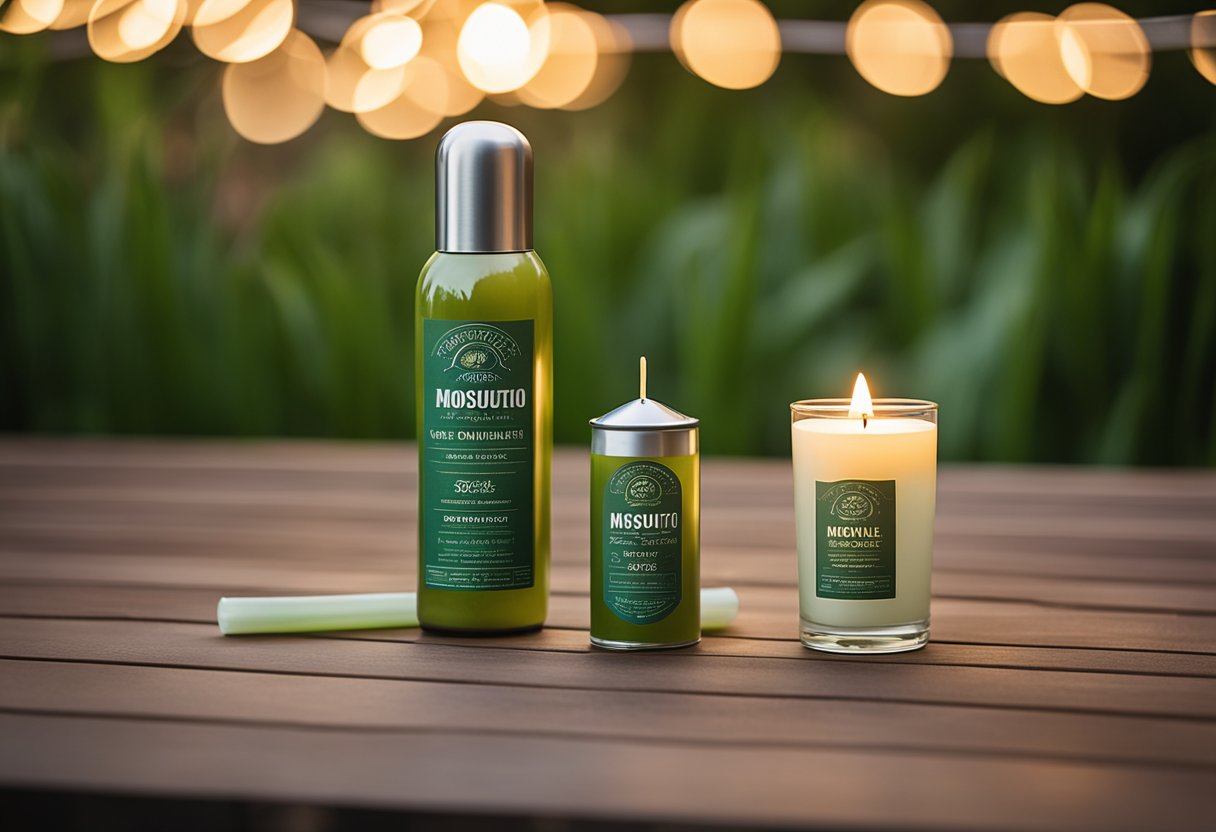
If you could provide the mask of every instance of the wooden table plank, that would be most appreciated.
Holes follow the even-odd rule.
[[[0,438],[0,728],[0,783],[11,785],[604,819],[940,829],[1189,828],[1216,811],[1209,788],[1216,756],[1216,478],[1212,471],[1128,471],[943,466],[940,483],[932,645],[915,654],[857,659],[813,654],[798,646],[791,476],[788,461],[705,460],[704,582],[737,585],[744,609],[733,628],[677,655],[605,655],[587,647],[587,457],[583,450],[559,451],[555,459],[553,603],[549,630],[533,636],[462,638],[402,630],[223,640],[214,627],[214,601],[221,594],[389,590],[413,586],[416,455],[410,445],[76,440]]]
[[[307,517],[321,513],[326,519],[395,522],[407,516],[409,500],[417,498],[413,472],[337,476],[324,472],[243,471],[215,468],[184,472],[167,469],[44,468],[6,465],[0,458],[0,495],[7,504],[71,506],[78,513],[102,508],[114,511],[147,504],[184,512],[223,509],[238,515]],[[1063,502],[1058,496],[953,491],[966,469],[944,467],[939,505],[947,521],[944,533],[975,531],[984,534],[1048,533],[1052,537],[1144,537],[1148,539],[1188,538],[1209,533],[1216,522],[1209,514],[1213,496],[1191,494],[1147,497],[1126,495],[1119,499],[1086,495]],[[702,501],[716,516],[754,518],[760,522],[792,511],[792,482],[772,482],[759,487],[710,486]],[[578,482],[585,474],[570,458],[557,473],[561,490],[554,495],[554,506],[587,510]],[[705,472],[712,478],[718,466],[707,462]],[[1087,528],[1092,520],[1103,520],[1102,528]]]
[[[1216,593],[1203,585],[1069,579],[1060,577],[1007,575],[999,576],[936,569],[933,579],[934,598],[1022,602],[1064,608],[1169,613],[1216,616]],[[332,558],[322,558],[304,570],[297,569],[269,585],[243,582],[237,570],[211,588],[230,594],[302,594],[318,589],[337,592],[367,587],[411,589],[416,581],[414,564],[395,556],[383,570],[338,573],[320,572],[317,566],[332,566]],[[8,585],[50,589],[101,584],[81,574],[70,580],[33,576],[26,562],[38,556],[26,552],[0,553],[0,576],[8,562],[17,574],[5,575]],[[703,571],[704,585],[731,583],[737,587],[780,590],[786,594],[797,585],[795,576],[787,579],[733,581],[721,564],[731,559],[720,550],[712,550]],[[558,564],[550,575],[553,592],[585,595],[590,581],[585,568],[576,565]],[[139,580],[126,585],[135,590],[142,588],[150,595],[154,587],[175,588],[206,587],[206,583],[157,580],[163,574],[154,569],[142,569]],[[0,597],[4,597],[4,586],[0,585]],[[242,559],[242,565],[249,565],[249,559]],[[279,560],[267,564],[273,569]]]
[[[1121,649],[1216,656],[1216,617],[1044,608],[1036,604],[940,599],[933,601],[933,632],[936,640],[950,643],[1077,648]],[[113,617],[205,622],[214,621],[215,603],[222,592],[213,590],[170,591],[164,588],[42,584],[0,584],[0,615],[37,615],[47,617]],[[772,588],[739,587],[742,613],[724,635],[765,639],[795,639],[798,616],[796,599],[791,592]],[[584,630],[589,627],[589,614],[585,593],[561,591],[551,596],[548,626]],[[390,588],[384,584],[346,587],[339,583],[318,588],[322,591]],[[1112,637],[1111,628],[1118,624],[1119,633]]]
[[[354,522],[336,523],[322,517],[284,519],[230,516],[217,509],[214,516],[180,521],[145,507],[102,519],[82,520],[61,509],[51,512],[13,509],[4,521],[11,548],[66,552],[129,547],[135,551],[162,551],[180,542],[234,556],[262,552],[310,554],[361,553],[408,557],[414,550],[408,523],[361,526]],[[1158,574],[1164,579],[1216,583],[1216,571],[1211,567],[1212,539],[1206,532],[1193,539],[1157,543],[1126,537],[1120,540],[1092,539],[1084,541],[1009,535],[952,535],[944,528],[938,535],[935,550],[943,568],[980,568],[994,561],[1001,572],[1035,576],[1054,559],[1102,578],[1151,579]],[[704,525],[706,551],[744,549],[752,553],[751,569],[764,573],[793,563],[792,525],[785,519],[788,535],[754,534],[747,523],[726,518]],[[584,558],[578,554],[586,543],[585,511],[572,516],[555,506],[554,562],[574,562]]]
[[[0,731],[22,755],[0,752],[0,780],[13,784],[127,792],[135,782],[143,793],[444,811],[531,814],[544,805],[547,816],[598,820],[679,822],[798,827],[1035,830],[1194,830],[1209,808],[1210,773],[964,756],[953,758],[915,753],[723,747],[594,739],[530,738],[458,734],[288,729],[162,721],[0,716]],[[138,754],[113,754],[120,747],[140,749]]]
[[[296,575],[303,570],[324,574],[327,582],[341,581],[344,574],[373,573],[411,583],[414,568],[413,545],[399,539],[394,546],[367,551],[349,538],[332,545],[315,547],[312,540],[272,541],[256,546],[236,538],[226,542],[173,541],[171,536],[149,541],[138,533],[105,542],[83,535],[70,545],[20,544],[8,534],[9,548],[0,552],[0,579],[24,580],[51,579],[63,580],[84,579],[179,586],[183,580],[193,585],[269,587],[282,586],[285,592],[311,580],[311,575]],[[986,563],[967,553],[939,545],[935,553],[935,573],[960,572],[997,587],[1004,578],[1075,579],[1074,596],[1084,598],[1088,585],[1128,584],[1192,589],[1206,594],[1216,586],[1208,577],[1213,570],[1199,560],[1174,560],[1164,557],[1104,563],[1065,555],[1009,554]],[[703,575],[705,582],[763,586],[793,586],[796,582],[796,563],[792,550],[769,557],[759,550],[724,549],[709,543],[703,550]],[[554,564],[554,575],[566,571],[570,586],[587,586],[585,559],[581,564],[558,558]],[[1115,586],[1106,592],[1126,592],[1128,586]]]
[[[581,658],[557,657],[578,682],[566,684],[589,689],[601,675],[603,688],[621,689],[620,681],[610,681],[615,674],[635,675],[629,687],[657,691],[665,689],[755,696],[897,702],[1180,717],[1216,720],[1216,679],[1102,673],[836,661],[825,663],[760,658],[739,659],[721,656],[702,661],[695,651],[660,662],[644,656],[639,662],[596,653]],[[214,631],[194,625],[135,626],[131,623],[8,621],[0,638],[0,655],[81,661],[90,659],[85,646],[99,662],[135,661],[134,653],[163,657],[151,663],[216,667],[215,650],[242,650],[238,642],[224,642]],[[186,638],[159,645],[156,634],[165,639],[184,628],[194,631]],[[482,680],[473,671],[459,681],[507,682],[489,672]],[[124,641],[114,645],[96,637],[99,632],[122,634]],[[535,657],[512,655],[503,660],[524,665]],[[258,654],[270,660],[273,653],[262,649]],[[417,678],[436,678],[419,669]],[[164,658],[167,650],[176,658],[171,662]],[[528,677],[512,676],[519,683]],[[137,652],[129,644],[141,645]]]
[[[197,623],[214,626],[217,590],[182,587],[133,587],[129,586],[16,584],[0,584],[0,616],[97,621],[137,621]],[[1058,648],[1047,650],[1025,646],[960,644],[935,641],[926,650],[900,656],[850,657],[849,661],[915,663],[1160,675],[1216,677],[1216,655],[1112,649]],[[787,639],[748,639],[734,627],[705,638],[697,652],[710,655],[758,656],[833,661],[840,659],[822,654],[808,652],[794,642],[792,632]],[[585,627],[554,628],[554,617],[546,634],[517,639],[453,637],[446,641],[455,644],[492,646],[501,649],[537,649],[584,652],[590,649]],[[417,630],[388,630],[329,635],[333,638],[414,642],[422,638],[442,638],[434,635],[421,636]],[[552,596],[554,611],[571,619],[587,608],[585,595],[558,595]],[[744,615],[750,619],[763,613],[753,609],[746,589]]]
[[[1033,758],[1108,766],[1165,767],[1216,772],[1216,725],[1171,719],[1072,713],[980,707],[821,699],[808,703],[804,697],[691,691],[667,687],[582,687],[562,682],[573,662],[551,654],[515,656],[514,683],[481,683],[468,678],[453,682],[395,677],[333,676],[322,673],[246,672],[174,667],[3,660],[0,671],[20,675],[24,685],[0,681],[0,712],[68,716],[137,718],[270,726],[399,731],[444,731],[527,737],[604,738],[745,747],[895,750],[944,755],[974,753],[993,758]],[[455,657],[472,676],[475,659],[507,676],[512,669],[489,658],[495,651],[420,650],[420,657],[438,664]],[[532,669],[545,674],[543,682],[523,681]],[[387,655],[372,664],[392,672]],[[579,663],[595,664],[599,656],[584,656]],[[718,676],[730,672],[718,662]],[[613,669],[623,683],[625,672]]]
[[[416,491],[411,473],[335,477],[320,472],[296,473],[207,469],[184,476],[170,469],[44,469],[5,465],[0,459],[0,492],[5,504],[26,509],[66,507],[83,519],[100,513],[105,520],[153,503],[165,517],[176,511],[184,516],[221,513],[237,521],[243,517],[390,524],[405,522]],[[1210,511],[1213,497],[1127,498],[1122,502],[1105,499],[1062,503],[1058,497],[963,493],[948,491],[958,469],[944,468],[939,506],[941,534],[1042,539],[1050,543],[1063,539],[1102,540],[1114,545],[1129,539],[1137,542],[1210,541],[1216,523]],[[763,543],[770,539],[768,530],[782,531],[792,508],[792,483],[771,483],[742,497],[727,489],[708,488],[702,504],[715,510],[703,519],[712,523],[721,520],[724,530],[738,529]],[[553,498],[555,508],[586,513],[585,488],[578,487],[583,473],[567,458],[567,481]],[[713,477],[713,465],[706,465],[706,473]],[[768,499],[756,503],[758,492]]]
[[[1210,723],[1216,720],[1216,680],[1136,674],[1067,672],[1036,669],[919,666],[908,670],[893,662],[850,662],[829,657],[790,657],[732,656],[700,650],[680,654],[674,661],[658,661],[646,656],[614,657],[584,649],[577,658],[536,649],[514,654],[486,641],[478,645],[443,643],[420,639],[407,645],[370,641],[345,642],[304,636],[242,638],[239,646],[198,625],[30,620],[6,622],[0,641],[0,658],[331,676],[404,679],[420,681],[587,690],[642,691],[775,699],[905,703],[915,705],[1177,718]],[[1216,737],[1200,724],[1196,736]],[[377,657],[369,666],[359,663]]]

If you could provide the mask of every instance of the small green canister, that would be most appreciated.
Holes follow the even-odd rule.
[[[592,421],[591,494],[591,642],[598,647],[620,650],[663,649],[692,645],[700,641],[699,496],[699,421],[646,397],[646,364],[641,358],[641,396]]]

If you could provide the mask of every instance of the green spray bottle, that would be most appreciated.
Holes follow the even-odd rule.
[[[532,153],[527,139],[516,129],[496,122],[474,121],[454,126],[439,142],[436,162],[437,250],[422,270],[417,286],[415,312],[415,356],[419,466],[418,617],[423,628],[467,633],[516,632],[540,629],[547,613],[550,542],[550,469],[552,453],[552,295],[548,272],[532,247]]]

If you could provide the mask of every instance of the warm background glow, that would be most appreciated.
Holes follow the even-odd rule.
[[[420,54],[437,62],[445,74],[447,85],[446,104],[443,111],[444,117],[454,117],[468,113],[484,100],[485,94],[469,82],[461,69],[457,56],[457,43],[461,26],[476,5],[466,0],[439,0],[430,7],[430,12],[422,20],[423,41]]]
[[[246,62],[259,59],[270,53],[284,41],[294,22],[294,8],[292,0],[203,0],[193,17],[192,34],[196,46],[205,55],[224,62]]]
[[[670,35],[673,50],[687,68],[708,82],[727,89],[746,89],[758,86],[770,78],[779,63],[781,46],[777,24],[768,8],[757,0],[688,0],[672,19]]]
[[[608,99],[622,84],[630,68],[632,46],[629,34],[620,24],[594,13],[584,13],[583,18],[590,28],[596,41],[597,55],[594,73],[586,88],[577,98],[561,106],[567,110],[581,110],[593,108]]]
[[[1202,76],[1216,85],[1216,10],[1199,12],[1193,17],[1191,34],[1193,46],[1189,53],[1196,68]]]
[[[521,3],[489,2],[478,6],[461,25],[457,46],[460,69],[474,86],[487,93],[505,93],[519,89],[537,73],[547,57],[550,40],[548,12],[543,3]]]
[[[291,30],[281,45],[265,57],[251,62],[230,64],[225,71],[222,85],[223,105],[234,129],[248,140],[260,143],[274,143],[286,141],[307,130],[319,117],[324,108],[326,75],[324,58],[318,46],[308,36],[297,30]]]
[[[327,58],[327,76],[326,103],[334,109],[353,113],[364,112],[385,106],[400,93],[405,81],[405,65],[392,66],[386,69],[375,69],[366,63],[357,37],[352,38],[348,36]]]
[[[439,63],[427,57],[419,57],[408,64],[401,93],[383,107],[357,114],[358,122],[372,134],[388,139],[401,140],[412,139],[429,133],[439,125],[448,106],[449,95],[447,74]]]
[[[536,75],[517,91],[517,96],[523,103],[539,108],[556,108],[566,106],[585,92],[595,75],[598,56],[598,45],[595,32],[589,19],[590,15],[572,6],[561,4],[549,4],[550,46],[548,56]]]
[[[996,71],[1022,93],[1033,100],[1049,104],[1062,104],[1078,100],[1084,92],[1065,67],[1057,31],[1056,18],[1047,14],[1024,12],[1005,17],[993,27],[988,40],[988,53]]]
[[[61,12],[51,24],[48,29],[55,30],[64,30],[86,25],[89,14],[96,0],[64,0]]]
[[[414,58],[421,50],[423,34],[420,26],[413,18],[393,12],[387,12],[364,18],[371,21],[360,42],[361,58],[373,69],[387,69],[404,65]]]
[[[186,15],[185,0],[98,0],[91,10],[88,20],[88,35],[90,46],[98,56],[113,62],[132,62],[144,59],[168,45],[182,29]]]
[[[372,0],[372,12],[391,11],[403,15],[409,16],[417,20],[429,15],[436,6],[437,0],[378,0]],[[438,0],[440,2],[446,2],[446,0]]]
[[[857,9],[849,22],[847,33],[847,52],[856,69],[868,82],[887,93],[904,96],[924,95],[938,87],[947,73],[952,52],[952,40],[949,32],[936,12],[926,4],[915,0],[870,0]]]
[[[1127,15],[1108,5],[1097,3],[1081,3],[1065,9],[1056,21],[1064,67],[1072,79],[1084,91],[1096,97],[1111,100],[1125,99],[1138,92],[1148,80],[1151,58],[1148,42],[1138,23]]]
[[[320,0],[8,0],[0,0],[0,31],[23,35],[87,25],[90,48],[100,57],[113,62],[136,62],[165,48],[187,27],[199,52],[222,63],[254,62],[273,52],[295,25],[314,26],[339,42],[322,41],[326,62],[325,101],[332,109],[356,115],[384,111],[358,122],[383,137],[415,136],[420,125],[464,115],[488,98],[498,106],[577,111],[599,106],[621,87],[629,70],[635,45],[627,25],[640,32],[639,49],[653,52],[659,15],[613,18],[566,3],[541,0],[369,0],[364,15],[335,31],[344,13],[334,6],[319,17],[313,11],[298,24],[296,6]],[[1058,16],[1031,11],[1009,14],[987,29],[985,54],[994,70],[1020,93],[1039,103],[1069,104],[1087,95],[1115,101],[1135,95],[1149,79],[1152,48],[1138,21],[1108,4],[1087,2],[1068,7]],[[839,48],[839,21],[787,20],[789,44],[782,43],[782,28],[763,0],[686,0],[667,21],[667,44],[683,67],[710,84],[733,91],[760,87],[775,74],[784,51],[835,53]],[[952,31],[926,0],[868,0],[855,7],[845,29],[844,50],[857,72],[876,89],[897,96],[922,96],[941,86],[955,57]],[[1189,56],[1199,74],[1216,84],[1216,12],[1197,12],[1190,20]],[[1153,21],[1160,49],[1184,48],[1162,23],[1183,24],[1187,18]],[[982,24],[963,23],[963,58],[974,58]],[[412,82],[426,90],[408,90]]]
[[[29,34],[41,31],[51,26],[64,10],[63,0],[9,0],[8,4],[0,11],[0,30],[15,34]]]

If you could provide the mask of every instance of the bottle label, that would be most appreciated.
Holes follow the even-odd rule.
[[[522,589],[534,585],[534,337],[532,320],[482,322],[427,319],[423,321],[423,423],[421,432],[423,476],[421,539],[425,587],[464,591]]]
[[[856,600],[892,599],[896,597],[896,482],[892,480],[843,480],[834,482],[816,482],[816,595],[821,598]]]
[[[638,624],[649,624],[662,620],[677,608],[681,599],[682,571],[682,487],[679,479],[671,469],[657,462],[637,461],[622,466],[609,479],[603,497],[603,581],[604,603],[623,621]]]

